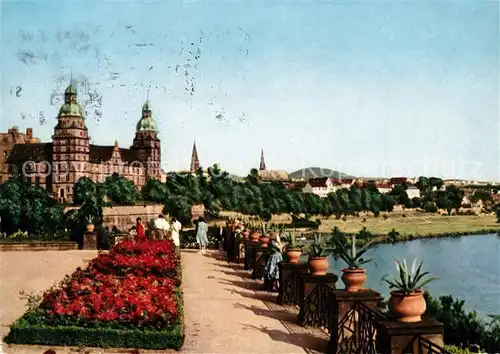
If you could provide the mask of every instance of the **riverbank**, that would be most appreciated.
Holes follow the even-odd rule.
[[[421,213],[413,210],[407,210],[405,211],[390,213],[384,213],[377,218],[370,214],[357,217],[350,216],[343,219],[337,219],[334,217],[324,218],[320,218],[321,224],[317,231],[321,233],[330,233],[332,229],[336,226],[343,232],[350,234],[359,232],[364,226],[374,236],[373,240],[377,243],[388,243],[387,234],[393,229],[400,233],[395,242],[404,242],[416,239],[427,238],[450,237],[496,233],[500,230],[500,223],[497,224],[495,215],[463,216],[465,215],[443,216],[436,214]],[[281,215],[274,215],[270,223],[286,223],[291,222],[291,216],[283,214]],[[221,215],[233,217],[242,216],[240,214],[229,212],[222,212]]]

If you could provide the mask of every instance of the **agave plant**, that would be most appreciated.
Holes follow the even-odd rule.
[[[318,234],[314,234],[314,242],[309,246],[308,251],[307,253],[312,257],[322,257],[326,256],[329,249],[326,249],[324,243],[321,238],[322,237]]]
[[[88,215],[86,218],[88,224],[92,224],[94,220],[94,217],[92,215]]]
[[[262,236],[266,236],[267,235],[269,230],[268,231],[268,226],[266,222],[262,221],[261,224],[260,232]]]
[[[381,280],[389,284],[389,288],[404,293],[405,295],[409,295],[419,289],[426,285],[432,281],[438,279],[434,277],[426,278],[429,272],[422,272],[423,261],[421,261],[417,268],[417,259],[414,259],[411,270],[409,270],[405,258],[402,262],[396,259],[394,259],[396,263],[396,267],[398,271],[399,275],[399,279],[391,278],[393,279],[388,279],[389,275],[385,275]]]
[[[283,233],[287,244],[287,248],[292,249],[302,248],[298,245],[295,232],[295,228],[293,231],[285,231],[282,229],[281,231],[280,229],[280,234]]]
[[[349,250],[347,246],[347,241],[344,233],[340,232],[336,226],[333,230],[333,234],[331,239],[334,249],[334,253],[336,258],[340,258],[347,264],[349,269],[359,269],[363,265],[373,260],[371,258],[365,259],[361,258],[367,251],[373,242],[369,242],[364,245],[359,251],[356,248],[356,234],[351,235],[351,249]]]

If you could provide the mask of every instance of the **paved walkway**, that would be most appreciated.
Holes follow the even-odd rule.
[[[183,273],[183,286],[185,306],[186,340],[181,352],[190,353],[304,353],[325,352],[328,337],[321,330],[305,329],[295,324],[297,311],[289,311],[276,304],[276,295],[258,289],[262,287],[261,283],[251,279],[249,271],[243,271],[243,265],[230,264],[217,258],[218,253],[214,252],[205,256],[187,251],[182,253]]]
[[[180,352],[209,354],[222,353],[240,354],[261,353],[324,353],[328,338],[322,331],[315,329],[305,329],[295,324],[297,311],[284,308],[275,304],[276,294],[260,291],[261,283],[251,279],[249,271],[243,271],[242,265],[229,264],[218,258],[219,253],[215,251],[203,256],[196,252],[182,251],[183,275],[183,287],[185,307],[186,341]],[[70,274],[87,259],[95,258],[96,252],[82,251],[57,251],[53,252],[0,252],[1,293],[0,298],[0,316],[1,322],[0,333],[2,337],[8,333],[8,326],[25,312],[24,301],[18,298],[19,290],[42,291],[63,279],[65,274]],[[116,351],[93,348],[60,348],[55,348],[58,354],[100,354],[130,353],[129,349]],[[41,354],[51,347],[10,345],[3,344],[3,349],[6,354]],[[140,354],[159,353],[176,353],[172,350],[164,351],[140,350]]]

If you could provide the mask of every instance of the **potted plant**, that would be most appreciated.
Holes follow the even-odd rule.
[[[248,239],[250,234],[250,230],[251,224],[249,222],[245,222],[244,225],[244,229],[241,233],[242,238],[244,239]]]
[[[381,279],[386,282],[391,290],[391,296],[389,300],[389,307],[391,311],[397,318],[401,322],[420,322],[421,316],[426,310],[426,303],[423,294],[422,287],[438,278],[425,278],[430,272],[422,272],[423,260],[417,267],[416,258],[413,262],[410,271],[407,266],[406,259],[402,262],[395,259],[396,265],[398,272],[398,279],[395,278],[389,279],[387,274]]]
[[[266,223],[262,221],[261,226],[261,235],[259,239],[259,240],[261,247],[268,247],[268,245],[270,238],[268,234],[268,228]]]
[[[351,235],[351,248],[346,247],[347,245],[347,241],[344,234],[335,227],[333,231],[332,240],[331,238],[334,248],[334,254],[336,258],[340,258],[347,264],[347,268],[342,269],[343,274],[341,278],[345,286],[345,290],[352,292],[358,291],[363,289],[363,285],[366,280],[366,276],[365,269],[361,268],[362,265],[371,261],[373,259],[363,259],[362,257],[371,245],[373,242],[369,242],[362,247],[358,252],[356,248],[356,235]]]
[[[285,240],[287,244],[285,250],[286,255],[289,263],[295,264],[299,262],[300,257],[302,253],[302,249],[298,244],[296,239],[295,230],[293,232],[289,231],[286,232],[282,230],[280,231],[285,234]]]
[[[327,255],[325,255],[325,249],[319,235],[315,234],[315,238],[314,243],[310,245],[308,253],[309,255],[308,262],[310,270],[312,275],[326,275],[328,268],[328,262]]]
[[[95,229],[94,223],[93,225],[94,217],[92,215],[88,215],[86,218],[87,222],[87,227],[86,225],[87,232],[94,232],[94,227]]]
[[[252,223],[252,224],[249,236],[251,241],[254,242],[258,242],[261,235],[259,234],[258,229],[254,223]]]

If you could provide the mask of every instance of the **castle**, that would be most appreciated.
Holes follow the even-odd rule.
[[[2,153],[0,157],[0,183],[12,175],[16,170],[32,183],[41,186],[51,193],[59,202],[68,203],[72,201],[74,184],[80,177],[87,177],[98,183],[104,182],[107,176],[117,173],[132,181],[139,189],[145,184],[148,178],[165,179],[165,174],[160,167],[161,157],[160,153],[161,147],[156,124],[152,116],[151,105],[148,99],[142,108],[142,116],[137,124],[135,137],[132,146],[128,149],[120,148],[116,140],[114,146],[90,145],[88,130],[85,123],[84,110],[78,103],[76,86],[72,83],[65,89],[64,100],[57,117],[58,122],[54,129],[52,137],[52,142],[44,143],[32,136],[32,130],[28,129],[26,134],[22,134],[14,127],[0,137],[0,149]]]

